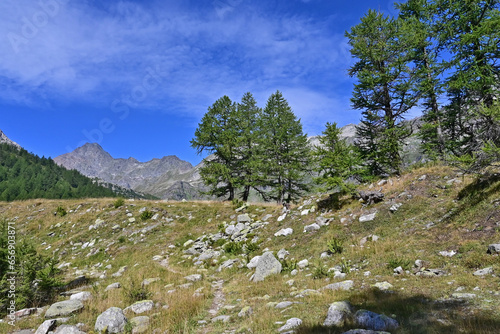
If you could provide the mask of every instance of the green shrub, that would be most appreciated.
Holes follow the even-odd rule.
[[[140,216],[141,220],[145,221],[151,219],[154,215],[154,213],[148,210],[144,210],[146,211],[142,212]]]
[[[340,264],[341,270],[341,272],[346,274],[350,273],[351,269],[350,261],[343,259]]]
[[[55,300],[59,288],[63,285],[61,279],[61,272],[57,267],[57,262],[54,258],[48,257],[38,254],[35,248],[31,242],[21,239],[21,235],[17,235],[18,238],[16,247],[14,272],[16,272],[16,289],[15,300],[17,309],[36,307],[49,304]],[[12,277],[6,273],[11,271],[5,255],[8,254],[7,231],[7,224],[5,221],[0,224],[0,253],[1,257],[0,262],[0,305],[6,305],[9,299],[10,283],[6,280]],[[5,316],[6,308],[0,308],[0,317]]]
[[[288,272],[288,273],[296,269],[297,269],[297,261],[295,260],[290,260],[282,259],[284,260],[280,260],[280,262],[282,265],[282,272]]]
[[[118,242],[121,243],[127,242],[126,241],[126,240],[125,236],[121,236],[118,238]]]
[[[343,244],[342,240],[339,239],[334,237],[327,242],[327,250],[329,254],[341,254],[343,251]]]
[[[224,251],[229,254],[236,255],[240,254],[243,250],[243,246],[241,243],[235,242],[229,242],[224,245]]]
[[[244,245],[245,253],[250,254],[255,252],[259,250],[260,248],[259,244],[258,243],[254,243],[250,241],[247,241]]]
[[[323,266],[316,266],[313,271],[312,275],[313,279],[319,279],[329,277],[329,273],[327,268]]]
[[[123,291],[124,296],[126,300],[130,303],[135,303],[135,302],[149,299],[154,294],[148,290],[142,283],[140,284],[138,283],[134,280],[132,280],[129,286],[124,286]]]
[[[58,206],[56,210],[56,215],[58,215],[62,217],[66,215],[67,213],[67,212],[62,206]]]
[[[120,197],[116,199],[113,204],[114,208],[118,208],[124,205],[125,203],[125,202],[124,198]]]

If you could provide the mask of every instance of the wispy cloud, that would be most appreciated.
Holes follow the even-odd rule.
[[[341,34],[333,32],[328,19],[318,21],[302,15],[278,14],[268,8],[276,5],[272,0],[260,6],[239,0],[218,0],[198,7],[188,2],[170,1],[166,3],[121,1],[96,5],[91,1],[45,0],[7,0],[0,3],[0,87],[10,87],[0,95],[1,100],[11,103],[49,105],[54,101],[71,100],[102,106],[110,105],[112,101],[130,93],[144,78],[148,68],[155,68],[162,79],[160,87],[148,93],[147,99],[141,102],[141,109],[199,117],[214,100],[225,94],[237,100],[247,90],[261,95],[280,89],[289,94],[290,103],[311,132],[317,128],[318,115],[325,116],[345,109],[347,99],[339,93],[336,97],[325,85],[317,85],[318,80],[342,80],[350,60],[345,39]],[[261,98],[258,104],[264,104],[266,100]]]

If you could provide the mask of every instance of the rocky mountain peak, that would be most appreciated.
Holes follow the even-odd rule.
[[[9,139],[1,129],[0,131],[0,143],[6,143],[14,146],[18,148],[21,148],[21,146],[15,142]]]

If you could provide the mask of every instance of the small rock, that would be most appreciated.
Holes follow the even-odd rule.
[[[336,302],[331,304],[328,310],[327,316],[323,324],[323,326],[329,327],[334,326],[338,327],[342,327],[351,321],[353,314],[353,309],[349,302],[345,301]]]
[[[224,323],[226,323],[230,321],[230,316],[228,315],[221,315],[216,317],[215,317],[211,320],[213,324],[214,323],[220,321]]]
[[[59,326],[54,333],[55,334],[85,334],[85,332],[81,331],[77,326],[67,325],[61,325],[63,326]]]
[[[488,267],[483,269],[478,270],[473,273],[474,276],[484,276],[493,274],[493,269],[492,267]]]
[[[354,282],[351,280],[346,280],[346,281],[334,283],[328,285],[322,288],[321,290],[342,290],[346,291],[351,289],[354,285]]]
[[[81,291],[83,292],[80,292],[73,294],[70,296],[70,300],[76,300],[85,301],[91,298],[92,297],[91,293],[86,291]]]
[[[109,285],[105,288],[105,291],[109,291],[109,290],[121,288],[121,284],[118,282],[114,282],[116,283],[113,283]]]
[[[390,212],[394,213],[394,212],[398,211],[398,210],[402,205],[402,203],[396,203],[394,204],[389,208]]]
[[[278,258],[278,259],[282,260],[286,258],[287,255],[289,255],[289,252],[287,251],[283,248],[279,250],[277,254]]]
[[[250,306],[246,306],[241,309],[242,310],[238,313],[238,317],[246,317],[250,316],[253,312],[253,310]]]
[[[306,210],[301,211],[301,216],[308,215],[309,213],[309,209],[304,209]]]
[[[139,301],[133,304],[126,308],[125,309],[124,311],[130,310],[136,314],[140,314],[152,310],[154,306],[154,302],[151,300],[142,300],[144,301]]]
[[[472,299],[476,298],[476,294],[470,293],[464,293],[456,292],[451,295],[451,296],[456,299]]]
[[[382,331],[391,331],[395,330],[399,327],[399,323],[395,319],[369,311],[365,310],[358,310],[354,316],[355,323],[359,326],[368,329]]]
[[[250,223],[252,220],[249,216],[248,214],[240,214],[242,215],[238,215],[237,220],[238,223]]]
[[[374,212],[374,213],[363,215],[359,217],[359,221],[360,223],[369,222],[374,220],[377,214],[377,212]]]
[[[373,287],[377,288],[382,291],[387,291],[392,289],[393,287],[393,285],[388,282],[384,281],[385,282],[378,282],[373,285]]]
[[[118,277],[122,276],[125,271],[126,271],[128,267],[126,266],[121,267],[116,273],[115,273],[110,276],[114,277]]]
[[[293,229],[291,228],[284,228],[286,229],[282,229],[275,233],[274,236],[278,237],[279,236],[287,236],[292,234],[293,233]]]
[[[315,231],[320,229],[320,226],[318,224],[314,223],[310,225],[306,225],[304,228],[304,232],[303,230],[304,233],[309,232]]]
[[[309,264],[308,260],[306,259],[302,260],[297,263],[297,266],[301,269],[302,269],[308,266]]]
[[[277,218],[277,221],[280,222],[284,220],[286,218],[287,214],[288,213],[285,213],[283,214]]]
[[[185,277],[183,277],[187,280],[191,282],[197,282],[202,280],[202,275],[200,274],[192,274],[194,275],[190,275]]]
[[[288,307],[294,304],[293,302],[288,301],[284,301],[282,302],[278,302],[280,303],[276,304],[275,308],[279,309],[283,309]]]
[[[490,254],[496,254],[500,253],[500,243],[496,244],[490,244],[488,247],[487,253]]]
[[[285,325],[279,328],[278,331],[280,333],[292,330],[298,327],[302,324],[302,320],[298,318],[291,318],[286,321]]]
[[[440,255],[444,257],[452,257],[457,254],[457,252],[453,250],[451,251],[440,251],[439,254]]]
[[[55,328],[56,324],[56,320],[46,320],[39,326],[35,333],[36,334],[46,334],[50,331]]]

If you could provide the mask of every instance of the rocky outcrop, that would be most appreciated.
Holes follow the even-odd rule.
[[[275,258],[272,252],[265,252],[259,259],[257,263],[256,270],[255,274],[252,276],[251,280],[254,282],[259,282],[264,280],[268,276],[274,274],[278,274],[282,271],[282,266],[280,262]]]
[[[94,328],[96,332],[106,331],[111,334],[118,333],[123,333],[126,325],[128,321],[123,312],[123,310],[117,307],[111,307],[100,315],[97,318]]]
[[[11,140],[4,134],[2,130],[0,130],[0,144],[1,144],[5,143],[16,147],[20,149],[21,147],[20,145],[15,142]]]

